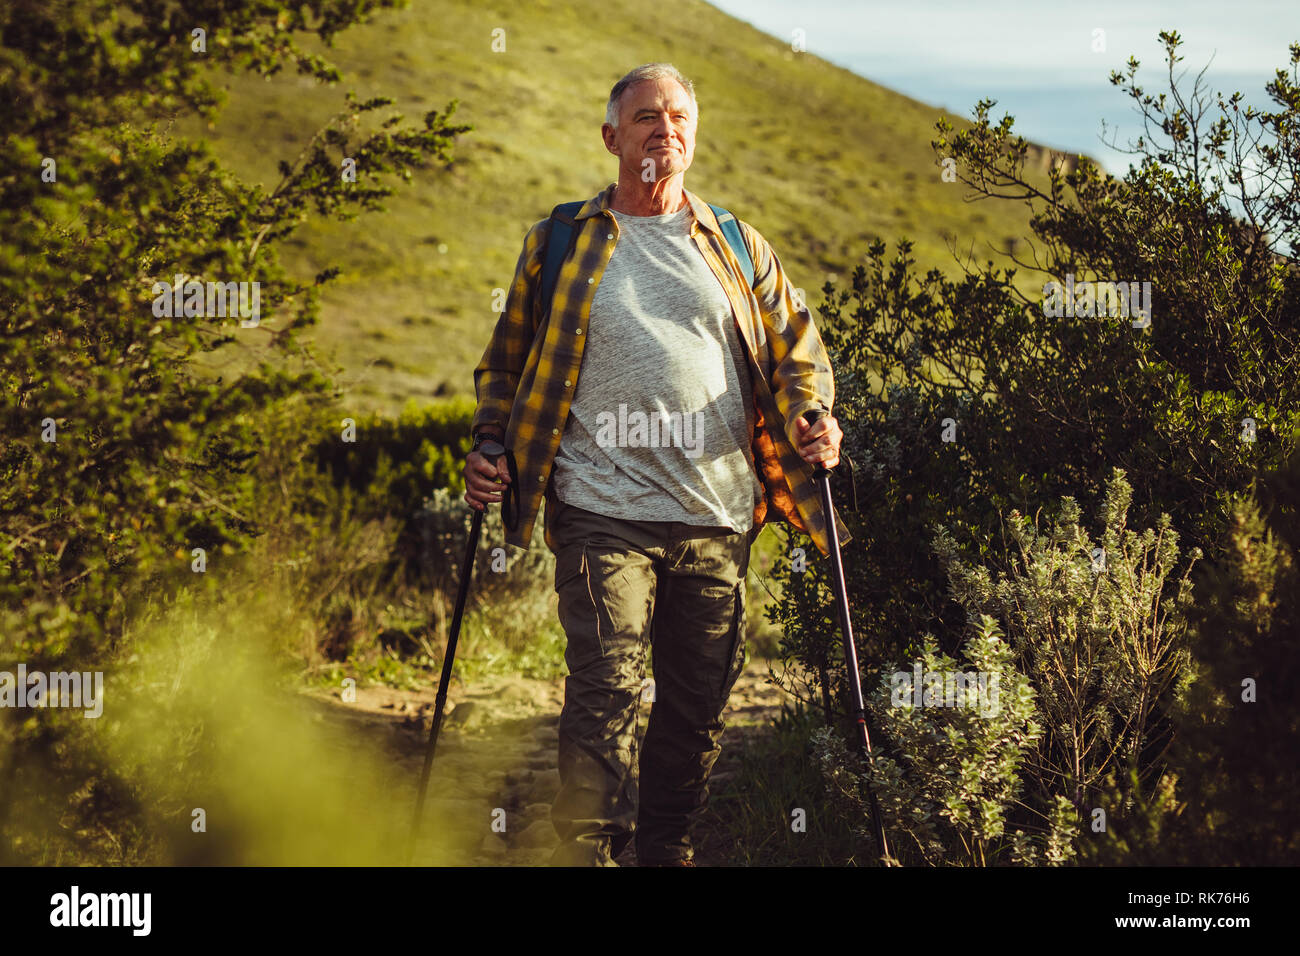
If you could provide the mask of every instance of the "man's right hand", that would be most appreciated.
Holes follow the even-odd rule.
[[[501,483],[509,483],[509,478],[507,462],[504,454],[499,456],[495,463],[477,451],[473,451],[467,457],[463,472],[466,488],[465,501],[476,510],[485,511],[488,503],[500,502],[503,498],[500,491]]]

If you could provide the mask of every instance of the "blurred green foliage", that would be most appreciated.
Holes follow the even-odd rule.
[[[80,0],[57,4],[18,0],[0,9],[0,100],[24,105],[9,115],[0,154],[0,397],[0,668],[24,661],[31,670],[113,670],[132,655],[127,626],[155,596],[187,582],[201,591],[232,594],[248,570],[236,561],[261,537],[276,538],[275,552],[316,508],[347,524],[348,505],[316,483],[293,484],[305,446],[328,435],[331,377],[297,335],[316,320],[321,289],[335,272],[324,268],[309,283],[296,280],[280,265],[276,249],[312,216],[344,219],[375,209],[413,169],[448,161],[454,139],[469,128],[447,122],[455,103],[408,126],[383,97],[344,97],[335,114],[292,159],[279,162],[279,179],[269,191],[243,182],[220,165],[204,145],[168,133],[180,115],[214,116],[219,97],[211,67],[266,76],[287,68],[316,83],[340,78],[328,60],[298,44],[305,33],[324,43],[393,0],[298,5],[242,1],[161,6],[144,0]],[[15,810],[38,792],[46,806],[72,806],[90,789],[102,800],[89,816],[131,815],[130,793],[112,789],[113,769],[107,754],[69,745],[84,730],[64,709],[3,710],[0,720],[0,852],[15,860],[65,859],[81,834],[52,827],[53,846],[17,842],[28,823]],[[259,283],[260,322],[244,328],[236,316],[168,315],[157,308],[158,285],[180,275],[203,281]],[[312,579],[311,589],[374,566],[375,534],[354,522],[352,530],[371,535],[370,547]],[[245,356],[239,374],[210,360],[223,346]],[[310,555],[272,555],[271,572]],[[355,183],[341,174],[345,157],[358,161]],[[207,31],[203,49],[190,33],[197,22]]]

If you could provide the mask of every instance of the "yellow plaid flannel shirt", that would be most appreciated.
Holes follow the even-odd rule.
[[[503,312],[474,375],[477,400],[472,432],[486,426],[500,427],[518,465],[519,523],[506,537],[507,543],[527,549],[542,500],[551,496],[549,480],[579,376],[591,306],[597,286],[615,248],[620,227],[608,209],[615,182],[584,204],[575,217],[574,249],[558,272],[550,317],[544,322],[539,290],[549,218],[537,222],[527,233]],[[835,390],[829,358],[808,310],[798,301],[775,252],[756,229],[738,220],[754,265],[755,285],[747,289],[744,275],[709,206],[690,191],[684,191],[694,215],[690,235],[728,294],[748,359],[756,414],[751,449],[765,495],[753,512],[755,527],[768,521],[769,510],[808,534],[822,553],[829,554],[829,539],[814,470],[796,451],[794,421],[808,409],[831,410]],[[837,528],[842,544],[852,539],[837,515]],[[545,542],[555,551],[549,520],[544,527]]]

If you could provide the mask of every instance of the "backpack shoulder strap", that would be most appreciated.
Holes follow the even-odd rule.
[[[544,252],[540,294],[544,310],[548,311],[553,296],[558,274],[576,238],[577,228],[574,218],[584,205],[585,201],[574,201],[556,205],[550,214],[551,224]]]
[[[754,269],[752,260],[740,229],[738,220],[728,210],[713,204],[709,204],[716,217],[726,239],[740,263],[748,284],[752,288],[754,281]]]

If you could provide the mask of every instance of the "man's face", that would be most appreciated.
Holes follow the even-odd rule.
[[[620,168],[647,181],[659,181],[688,170],[693,158],[697,120],[689,95],[677,81],[668,76],[632,84],[623,94],[619,103],[619,124],[617,128],[602,124],[602,135],[608,150],[620,157]]]

